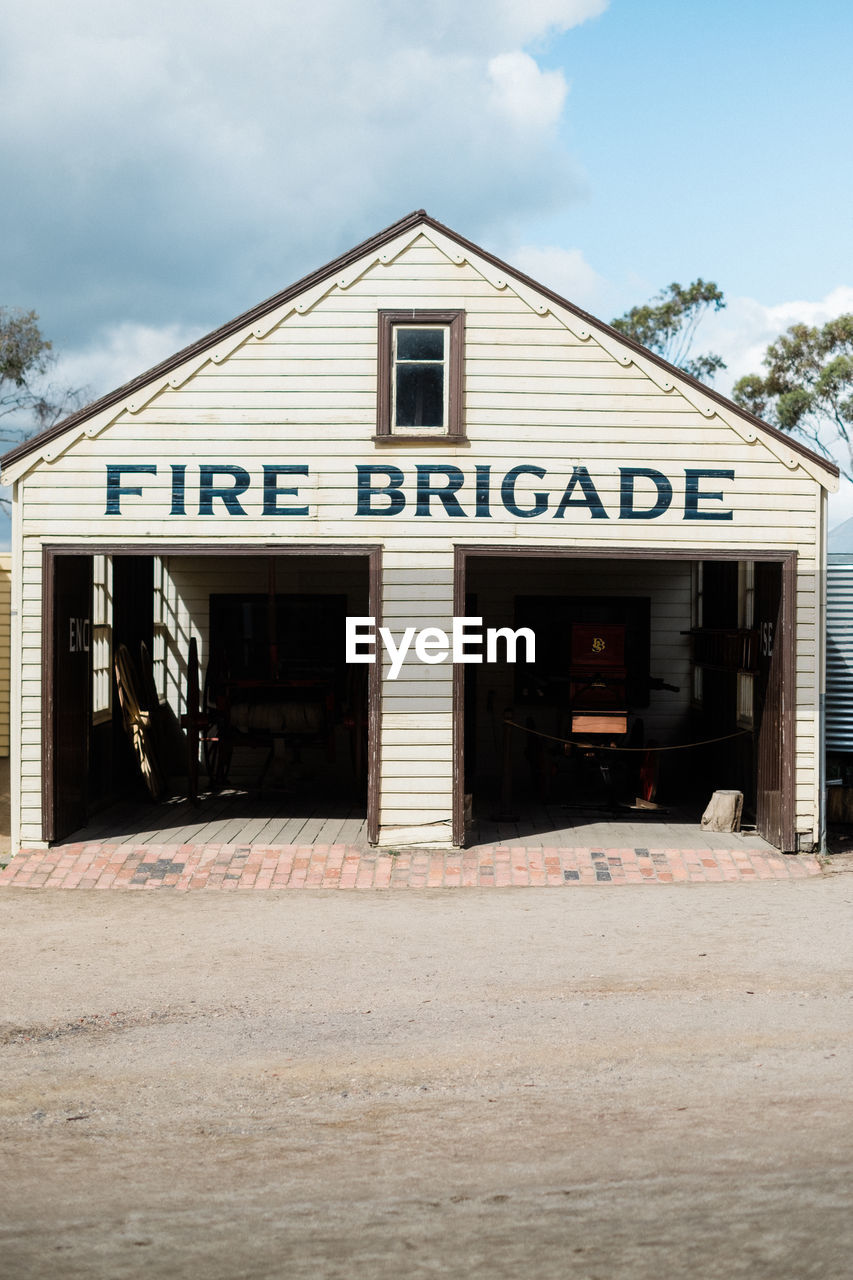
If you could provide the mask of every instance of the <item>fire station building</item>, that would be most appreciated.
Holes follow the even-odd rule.
[[[257,797],[268,844],[271,797],[288,814],[350,815],[370,843],[463,844],[481,814],[519,817],[600,804],[616,817],[641,799],[698,816],[715,789],[738,788],[757,831],[783,851],[811,850],[820,839],[826,497],[839,480],[832,465],[419,210],[5,456],[2,480],[13,487],[12,718],[13,843],[18,847],[61,841],[146,790],[161,805],[189,790],[202,806],[230,791]]]

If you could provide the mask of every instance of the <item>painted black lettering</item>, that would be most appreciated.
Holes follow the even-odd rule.
[[[246,513],[239,501],[239,495],[245,493],[250,484],[250,475],[244,468],[235,464],[201,464],[200,469],[199,516],[214,516],[213,504],[217,499],[222,502],[229,515],[245,517]],[[216,476],[228,476],[234,481],[229,487],[215,484]]]
[[[729,509],[708,511],[699,508],[699,501],[723,501],[723,494],[722,490],[699,490],[700,481],[706,479],[734,479],[734,469],[685,469],[685,499],[684,520],[733,520],[733,512]]]
[[[170,515],[185,515],[185,486],[186,464],[171,464],[172,475]]]
[[[608,517],[598,493],[586,467],[578,465],[574,467],[572,475],[553,518],[563,518],[566,508],[573,506],[583,506],[587,507],[593,519],[607,519]],[[579,486],[582,492],[582,496],[572,497],[574,490]]]
[[[620,519],[654,519],[664,514],[671,504],[673,493],[672,485],[666,476],[652,468],[620,468]],[[657,496],[654,506],[636,508],[634,486],[637,479],[649,480],[655,487]]]
[[[406,502],[402,487],[404,475],[401,469],[392,465],[357,464],[357,504],[356,515],[397,515],[405,508]],[[377,509],[372,505],[372,497],[384,494],[389,500],[387,505]],[[372,486],[373,476],[383,476],[388,480],[386,485]]]
[[[264,493],[263,516],[306,516],[310,513],[308,505],[294,506],[278,506],[278,498],[287,496],[294,497],[298,496],[298,487],[278,487],[278,476],[308,476],[310,468],[306,465],[294,465],[264,464]]]
[[[157,464],[106,464],[107,476],[106,490],[107,496],[105,515],[121,515],[120,501],[123,496],[141,496],[142,492],[141,486],[122,486],[122,474],[146,474],[157,475]]]
[[[418,464],[416,468],[417,472],[417,495],[416,516],[431,516],[430,499],[434,497],[440,500],[448,516],[455,518],[467,516],[454,494],[464,484],[464,474],[461,469],[453,465],[427,464]],[[436,475],[446,477],[444,485],[433,485],[430,478]]]
[[[501,496],[504,507],[512,514],[521,518],[532,518],[541,514],[547,509],[548,495],[543,492],[537,492],[533,494],[535,504],[533,508],[526,509],[519,507],[515,499],[515,487],[518,477],[524,474],[531,474],[543,480],[547,472],[543,468],[527,464],[521,464],[508,471],[503,480],[501,488]]]
[[[490,505],[490,465],[476,465],[476,506],[475,513],[476,517],[482,517],[491,518]]]

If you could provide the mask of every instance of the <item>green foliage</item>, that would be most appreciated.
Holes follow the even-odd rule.
[[[43,338],[38,326],[36,313],[0,308],[0,379],[19,388],[26,386],[28,376],[35,372],[42,373],[46,371],[48,354],[51,349],[51,343]]]
[[[645,305],[633,308],[621,317],[612,321],[614,328],[660,355],[692,376],[701,379],[712,379],[715,374],[726,367],[721,357],[712,353],[691,357],[690,353],[698,325],[710,308],[717,312],[726,306],[723,293],[716,284],[699,278],[686,287],[674,282]]]
[[[760,418],[765,419],[767,415],[767,395],[765,389],[764,379],[759,374],[749,374],[741,378],[735,385],[733,392],[733,397],[740,406]]]
[[[751,374],[739,379],[733,390],[733,397],[737,403],[784,431],[798,434],[825,456],[834,459],[847,477],[853,479],[853,314],[846,314],[829,321],[822,327],[795,324],[768,346],[763,362],[767,374]]]
[[[33,311],[0,307],[0,418],[8,419],[0,431],[0,439],[20,440],[52,424],[79,406],[83,398],[83,392],[56,388],[43,382],[55,358],[51,342],[44,338],[39,327],[37,314]]]

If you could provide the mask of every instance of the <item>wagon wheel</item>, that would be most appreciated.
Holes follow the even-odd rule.
[[[213,669],[213,660],[210,660],[205,675],[202,706],[206,724],[203,740],[203,748],[205,765],[212,787],[218,790],[227,785],[232,753],[229,712],[227,694],[217,694],[217,681]]]
[[[126,646],[119,643],[115,656],[115,674],[118,697],[125,729],[128,735],[144,781],[153,799],[158,801],[166,791],[166,783],[159,761],[158,743],[155,738],[151,713],[146,707],[138,670]]]
[[[198,784],[198,771],[199,741],[203,726],[203,718],[199,709],[199,669],[197,643],[194,637],[190,640],[187,668],[186,714],[181,717],[181,726],[185,729],[187,738],[187,761],[188,797],[193,804],[197,804],[199,799]]]

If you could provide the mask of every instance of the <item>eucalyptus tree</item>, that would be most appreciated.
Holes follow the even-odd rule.
[[[795,324],[768,346],[763,361],[766,373],[745,375],[734,386],[733,397],[738,404],[782,430],[797,434],[825,456],[835,461],[848,479],[853,479],[853,315],[848,312],[820,326]]]
[[[80,406],[84,399],[83,391],[57,387],[47,381],[48,374],[56,359],[52,343],[42,335],[36,312],[16,308],[0,307],[0,439],[19,441],[56,422],[62,417]]]
[[[674,282],[664,289],[649,302],[632,308],[622,316],[611,322],[613,327],[666,359],[692,376],[702,380],[712,379],[716,373],[727,368],[722,358],[715,354],[692,355],[691,351],[700,322],[709,311],[719,312],[726,305],[723,293],[715,283],[698,278],[686,287]]]

